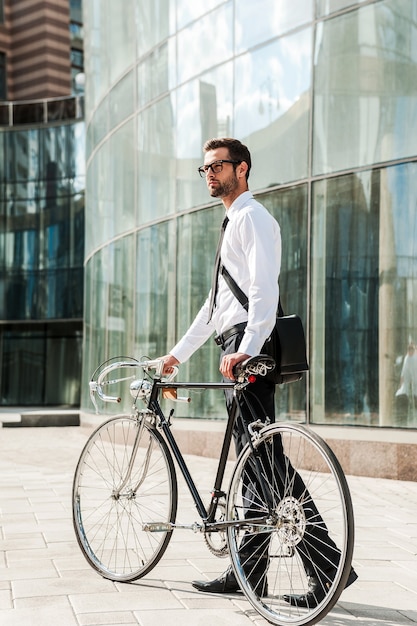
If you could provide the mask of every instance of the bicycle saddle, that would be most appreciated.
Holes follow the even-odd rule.
[[[273,358],[268,355],[261,354],[247,359],[237,364],[234,369],[236,380],[242,378],[247,378],[251,375],[258,376],[264,376],[275,368],[275,362]]]

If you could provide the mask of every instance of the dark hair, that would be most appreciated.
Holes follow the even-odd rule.
[[[248,167],[246,174],[246,180],[248,179],[251,167],[251,157],[249,149],[237,139],[231,138],[213,138],[206,141],[203,147],[204,152],[206,152],[220,148],[226,148],[228,149],[231,160],[241,162],[243,161],[247,163]]]

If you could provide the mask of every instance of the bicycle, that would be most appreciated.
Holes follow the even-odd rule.
[[[129,380],[133,405],[131,414],[116,415],[103,423],[91,434],[82,451],[75,472],[73,487],[73,522],[79,546],[90,565],[102,576],[114,581],[131,582],[148,574],[161,559],[176,528],[186,528],[202,534],[210,551],[218,557],[229,555],[236,578],[243,593],[257,612],[272,624],[300,626],[315,623],[324,617],[335,604],[346,584],[351,568],[354,534],[353,510],[348,486],[339,462],[327,444],[316,434],[303,425],[292,423],[269,423],[267,418],[260,419],[250,404],[250,386],[257,376],[264,375],[276,364],[269,356],[261,355],[247,360],[236,369],[236,381],[217,383],[174,382],[178,368],[167,378],[162,377],[162,361],[119,357],[103,364],[96,370],[90,382],[90,394],[97,411],[96,395],[105,402],[120,402],[120,397],[107,395],[103,390],[106,386]],[[237,410],[228,419],[210,502],[205,506],[171,430],[172,408],[167,418],[161,408],[160,398],[188,401],[188,397],[178,397],[178,390],[234,389],[235,404],[245,402],[255,419],[247,427],[248,443],[237,459],[227,492],[222,485]],[[337,564],[332,576],[326,583],[326,593],[316,606],[307,607],[293,606],[288,600],[288,595],[306,593],[308,583],[303,563],[313,552],[325,535],[337,544]],[[176,524],[178,493],[174,457],[186,482],[201,520],[187,524]],[[141,370],[141,377],[130,376],[109,380],[110,372],[132,368]],[[262,591],[255,586],[253,573],[262,566],[267,572]],[[249,559],[241,546],[247,539],[257,545]],[[324,581],[324,572],[316,565],[316,572]]]

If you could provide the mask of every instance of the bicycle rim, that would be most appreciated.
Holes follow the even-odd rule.
[[[171,529],[153,533],[143,528],[145,524],[154,523],[167,524],[175,522],[177,506],[177,486],[175,470],[171,456],[161,435],[146,422],[141,430],[139,443],[128,480],[125,481],[140,423],[139,417],[118,416],[101,425],[90,437],[81,454],[75,473],[73,485],[73,521],[77,539],[83,553],[90,565],[104,577],[117,581],[132,581],[145,575],[157,564],[165,551],[172,535]]]
[[[299,626],[316,623],[325,616],[337,601],[344,588],[350,572],[354,539],[353,511],[349,489],[343,472],[333,452],[321,438],[303,426],[294,424],[274,424],[263,429],[254,444],[264,485],[264,493],[259,497],[259,483],[255,477],[255,456],[249,446],[245,447],[238,460],[231,480],[227,503],[227,519],[250,520],[245,526],[228,528],[228,539],[233,568],[241,589],[257,612],[273,624]],[[326,580],[326,592],[317,605],[307,608],[292,605],[288,597],[303,595],[309,591],[307,572]],[[259,572],[267,571],[266,577]]]

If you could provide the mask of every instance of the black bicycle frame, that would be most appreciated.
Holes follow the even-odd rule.
[[[159,426],[163,431],[168,444],[176,460],[194,501],[198,512],[204,523],[214,523],[217,506],[219,498],[226,495],[222,489],[222,485],[235,422],[238,413],[237,409],[238,403],[245,402],[252,416],[256,420],[253,408],[245,396],[244,389],[236,391],[234,401],[227,422],[214,485],[208,510],[205,506],[171,430],[171,424],[170,419],[174,413],[173,409],[167,419],[160,406],[158,399],[159,390],[168,389],[234,389],[234,383],[174,383],[155,380],[149,402],[149,407],[159,418]],[[262,489],[264,498],[269,499],[262,477],[262,470],[256,452],[253,447],[246,423],[244,423],[248,440],[254,452],[260,484]]]

